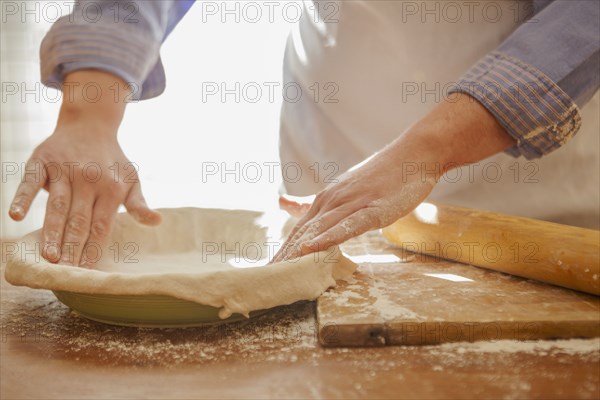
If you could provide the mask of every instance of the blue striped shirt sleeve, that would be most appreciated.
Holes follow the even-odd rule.
[[[127,82],[133,87],[133,100],[145,99],[157,96],[164,91],[166,79],[159,52],[161,44],[193,4],[193,0],[134,1],[128,0],[80,0],[75,3],[71,14],[62,17],[56,21],[44,38],[40,49],[41,71],[41,80],[45,85],[60,86],[66,74],[75,70],[94,68],[113,73]]]
[[[524,23],[494,51],[486,55],[461,78],[451,93],[466,93],[475,98],[490,111],[509,134],[517,140],[517,145],[506,152],[515,156],[522,155],[528,159],[539,158],[559,148],[577,133],[581,125],[579,106],[583,106],[600,87],[600,2],[595,0],[565,1],[558,0],[548,4],[529,21]]]

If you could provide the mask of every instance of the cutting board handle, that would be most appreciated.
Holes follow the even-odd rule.
[[[383,234],[387,240],[409,251],[460,262],[549,283],[593,294],[600,295],[600,231],[564,225],[538,220],[472,209],[431,203],[422,203],[416,210],[383,229]]]

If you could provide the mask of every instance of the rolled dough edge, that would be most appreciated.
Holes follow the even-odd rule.
[[[94,294],[121,295],[164,295],[220,308],[219,316],[224,319],[236,312],[247,317],[251,311],[262,310],[303,300],[314,300],[330,287],[336,286],[336,280],[344,280],[351,276],[358,266],[341,254],[339,247],[335,246],[325,251],[308,255],[295,260],[270,265],[265,267],[203,273],[161,273],[138,275],[119,273],[108,273],[101,271],[63,265],[51,264],[39,256],[39,261],[32,263],[14,256],[8,258],[5,273],[6,280],[13,285],[34,288]],[[36,242],[33,235],[28,235],[18,244],[32,249]]]

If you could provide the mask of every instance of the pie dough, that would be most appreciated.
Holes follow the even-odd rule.
[[[316,299],[329,287],[335,286],[337,280],[350,277],[357,266],[342,254],[338,247],[289,261],[264,265],[272,256],[286,233],[281,215],[239,210],[181,208],[160,210],[163,223],[153,228],[136,223],[128,214],[118,214],[109,247],[104,250],[96,268],[90,269],[49,263],[38,254],[41,240],[41,231],[34,231],[17,242],[18,251],[9,258],[4,276],[11,284],[36,288],[94,294],[129,295],[166,295],[220,308],[219,316],[224,319],[236,313],[248,316],[251,311],[266,309],[299,301]]]

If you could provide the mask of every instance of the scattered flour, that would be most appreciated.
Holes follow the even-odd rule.
[[[483,388],[497,388],[502,398],[518,399],[532,397],[535,382],[556,382],[564,379],[574,365],[583,366],[580,385],[565,392],[580,398],[597,398],[600,379],[593,372],[600,363],[600,339],[518,342],[507,340],[494,342],[454,343],[435,346],[395,346],[372,348],[324,348],[318,345],[315,318],[314,303],[304,302],[277,308],[252,320],[224,325],[184,329],[146,329],[110,326],[89,321],[72,313],[48,292],[39,292],[34,295],[30,289],[19,289],[17,296],[2,297],[2,346],[14,354],[21,351],[38,356],[42,363],[46,359],[62,359],[76,362],[84,368],[94,368],[98,366],[126,366],[134,368],[158,367],[175,370],[192,366],[210,366],[222,364],[230,368],[245,368],[254,364],[275,363],[283,369],[297,363],[298,367],[330,368],[336,364],[355,371],[364,371],[361,379],[350,383],[363,390],[380,384],[381,380],[393,378],[398,384],[414,382],[415,374],[423,373],[424,383],[451,379],[475,372],[491,380],[483,382]],[[503,375],[497,371],[511,371]]]
[[[468,353],[515,353],[524,352],[539,355],[545,355],[555,353],[559,353],[571,355],[592,354],[596,354],[600,355],[600,338],[592,339],[577,339],[546,341],[526,341],[504,340],[486,342],[464,343],[448,343],[437,346],[439,351],[455,351],[461,354]]]
[[[400,306],[373,286],[369,291],[370,294],[377,299],[371,306],[382,317],[384,321],[394,320],[400,318],[407,320],[418,320],[423,318],[411,310]]]

